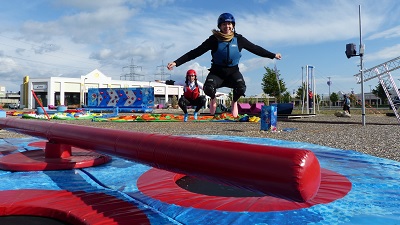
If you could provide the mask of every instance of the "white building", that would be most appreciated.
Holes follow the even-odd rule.
[[[34,109],[39,106],[34,97],[34,93],[44,106],[50,106],[64,105],[77,107],[81,107],[87,104],[87,94],[88,88],[123,88],[146,87],[154,87],[154,98],[155,108],[158,105],[165,106],[169,104],[173,96],[177,96],[178,100],[183,94],[183,87],[176,85],[167,85],[163,83],[154,81],[139,81],[113,80],[96,69],[89,73],[79,78],[52,77],[46,78],[33,78],[25,77],[24,82],[21,86],[21,105],[26,108],[30,109]],[[229,94],[221,93],[222,95],[217,98],[219,103],[225,104]]]

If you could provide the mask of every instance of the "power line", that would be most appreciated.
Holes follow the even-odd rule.
[[[133,60],[132,58],[131,60],[131,64],[122,68],[123,70],[127,68],[129,68],[129,73],[124,74],[120,76],[120,80],[138,81],[140,81],[144,80],[144,75],[136,73],[135,70],[139,68],[140,68],[141,71],[143,67],[134,65]]]
[[[166,64],[165,66],[162,60],[162,65],[156,67],[159,68],[160,68],[160,73],[156,73],[155,76],[155,80],[157,80],[157,77],[160,77],[159,81],[160,80],[164,81],[166,80],[165,77],[168,76],[169,76],[169,80],[171,78],[171,74],[167,73],[165,73]]]

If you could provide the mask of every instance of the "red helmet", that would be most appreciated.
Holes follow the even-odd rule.
[[[187,77],[192,75],[197,76],[196,71],[192,69],[191,69],[187,71],[186,76]]]

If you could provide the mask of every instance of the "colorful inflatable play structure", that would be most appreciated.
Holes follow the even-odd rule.
[[[75,110],[67,110],[63,112],[58,112],[50,114],[37,114],[36,112],[32,112],[19,114],[24,119],[31,119],[50,120],[50,119],[57,120],[81,120],[88,119],[92,120],[92,119],[97,117],[101,117],[104,115],[101,113],[93,113],[81,110],[77,110],[73,109]]]
[[[119,110],[117,106],[112,113],[92,113],[92,112],[79,109],[77,110],[68,110],[64,112],[60,112],[46,115],[44,114],[38,114],[35,112],[17,114],[14,116],[20,116],[24,119],[55,120],[91,120],[94,122],[183,122],[183,114],[161,113],[134,113],[127,115],[119,115]],[[246,114],[240,115],[236,118],[230,113],[222,113],[211,116],[206,114],[198,116],[197,120],[194,119],[193,115],[189,116],[189,121],[196,122],[259,122],[261,117],[255,116],[249,116]]]
[[[154,113],[145,113],[141,114],[137,114],[116,116],[106,117],[94,117],[91,121],[98,122],[182,122],[184,115],[182,114],[172,114],[164,113],[160,114]],[[222,113],[211,116],[211,115],[199,115],[196,121],[192,115],[189,116],[188,121],[197,122],[259,122],[260,118],[256,116],[248,116],[247,114],[241,115],[235,118],[231,113]]]
[[[154,88],[150,87],[144,88],[89,88],[88,93],[87,106],[84,107],[89,111],[96,112],[112,111],[115,107],[119,108],[120,112],[141,112],[143,113],[152,112],[154,107]]]
[[[23,120],[10,117],[0,119],[0,128],[29,135],[32,138],[0,139],[0,179],[5,181],[0,183],[0,220],[18,216],[32,216],[56,220],[71,224],[339,224],[396,224],[400,222],[399,204],[400,176],[400,162],[373,157],[352,151],[347,151],[309,144],[268,139],[211,135],[207,136],[174,136],[89,127],[36,120]]]
[[[261,112],[262,108],[264,105],[264,103],[256,102],[258,103],[249,104],[251,103],[238,103],[238,112],[242,114],[257,115],[259,115]],[[269,105],[272,106],[276,107],[278,116],[279,115],[290,115],[292,112],[294,107],[293,103],[273,103]]]

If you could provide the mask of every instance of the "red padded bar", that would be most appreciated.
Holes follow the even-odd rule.
[[[310,150],[269,146],[223,141],[209,140],[197,138],[145,133],[89,127],[51,122],[5,118],[0,120],[0,128],[48,139],[51,143],[66,144],[82,148],[87,148],[109,153],[134,160],[157,168],[225,183],[237,186],[270,195],[300,202],[304,202],[313,198],[319,189],[321,178],[320,166],[317,158]]]

